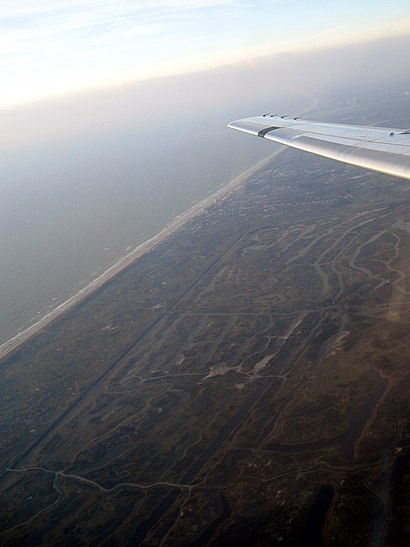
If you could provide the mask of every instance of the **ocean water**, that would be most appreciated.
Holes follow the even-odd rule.
[[[8,155],[0,163],[0,345],[35,322],[80,290],[133,248],[152,237],[179,215],[273,151],[272,144],[226,129],[226,123],[231,121],[230,114],[222,112],[210,119],[170,126],[157,124],[149,131],[138,128],[117,129],[107,133],[33,145]]]

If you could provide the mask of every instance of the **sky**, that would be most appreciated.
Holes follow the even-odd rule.
[[[97,90],[164,76],[194,72],[283,52],[300,52],[410,34],[410,2],[404,0],[246,0],[0,0],[0,108],[5,109],[39,100],[86,90]]]

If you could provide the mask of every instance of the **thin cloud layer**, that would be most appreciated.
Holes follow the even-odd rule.
[[[292,51],[315,47],[327,47],[342,42],[376,38],[385,34],[402,34],[409,28],[410,6],[402,0],[391,0],[388,5],[376,5],[370,0],[364,0],[358,6],[351,0],[340,2],[317,1],[313,7],[304,0],[139,0],[80,0],[2,0],[0,14],[0,72],[3,76],[0,91],[0,107],[85,89],[103,87],[168,75],[200,70],[280,51]]]

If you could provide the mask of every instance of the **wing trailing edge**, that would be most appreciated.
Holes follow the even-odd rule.
[[[350,125],[310,121],[299,118],[266,114],[262,116],[242,119],[229,123],[228,127],[281,144],[316,154],[352,165],[370,169],[410,180],[410,131],[394,128]]]

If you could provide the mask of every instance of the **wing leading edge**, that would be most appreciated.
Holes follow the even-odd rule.
[[[365,126],[354,126],[342,124],[317,122],[286,116],[281,116],[266,114],[264,116],[247,118],[231,122],[228,127],[285,145],[343,162],[400,177],[410,180],[410,132],[402,129]]]

